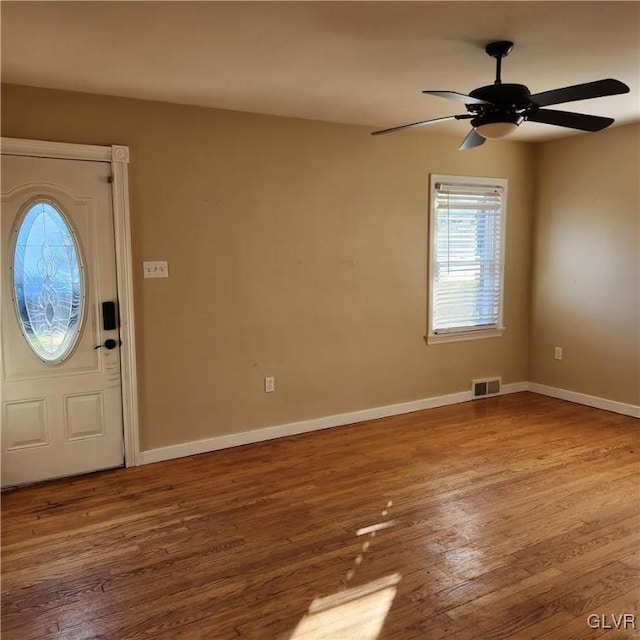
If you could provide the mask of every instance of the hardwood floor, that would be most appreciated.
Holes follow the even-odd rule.
[[[640,637],[639,545],[640,541],[640,427],[639,420],[524,392],[126,470],[118,470],[16,490],[2,496],[2,640],[137,640],[142,639],[373,640],[382,622],[379,640],[546,640],[623,639]]]

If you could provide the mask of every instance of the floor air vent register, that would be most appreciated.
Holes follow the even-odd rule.
[[[473,399],[495,396],[500,394],[501,384],[501,377],[489,378],[472,380],[472,393]]]

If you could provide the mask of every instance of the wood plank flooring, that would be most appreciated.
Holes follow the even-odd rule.
[[[543,640],[628,639],[640,637],[640,425],[636,419],[524,392],[125,470],[117,470],[15,490],[2,495],[2,640],[326,640]],[[304,636],[304,624],[316,629]]]

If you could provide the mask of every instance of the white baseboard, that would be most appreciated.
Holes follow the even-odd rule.
[[[596,408],[626,415],[640,419],[640,406],[633,405],[567,390],[544,385],[538,383],[528,382],[527,389],[532,392]]]
[[[146,464],[253,443],[350,424],[465,402],[473,399],[471,391],[457,393],[340,414],[269,427],[178,444],[139,452],[139,464]],[[519,392],[527,390],[527,382],[520,382],[502,385],[501,395]]]
[[[143,451],[139,454],[139,464],[147,464],[254,443],[340,426],[470,401],[473,399],[471,391],[457,393],[323,417],[199,440]],[[619,402],[531,382],[520,382],[502,385],[501,395],[528,391],[600,409],[640,418],[640,407]]]

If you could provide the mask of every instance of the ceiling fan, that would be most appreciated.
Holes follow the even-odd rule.
[[[513,47],[513,41],[498,41],[486,45],[485,52],[496,59],[496,78],[493,84],[474,89],[468,95],[450,91],[426,90],[422,93],[456,100],[465,104],[468,113],[412,123],[373,132],[372,135],[385,134],[449,120],[471,120],[472,129],[459,148],[465,150],[482,145],[487,138],[501,138],[513,133],[522,122],[530,121],[592,132],[602,130],[614,122],[613,118],[547,109],[543,107],[575,101],[619,94],[629,93],[629,86],[615,79],[604,79],[543,92],[532,95],[526,85],[502,83],[501,74],[502,59],[510,53]]]

